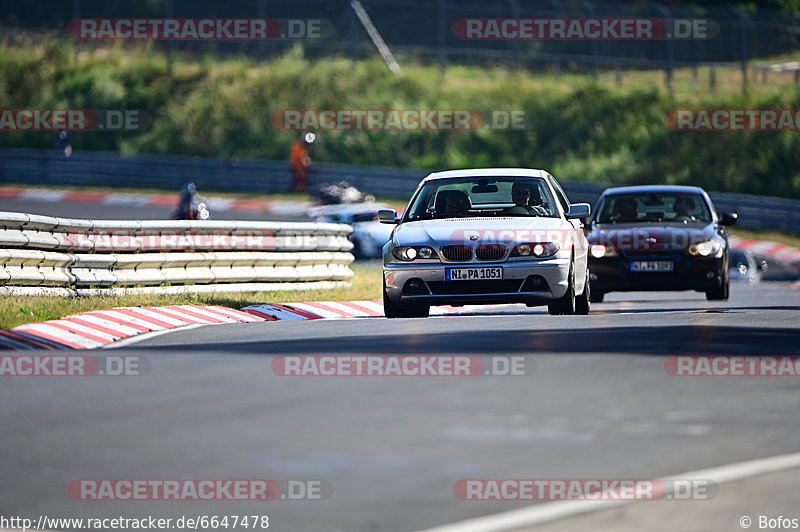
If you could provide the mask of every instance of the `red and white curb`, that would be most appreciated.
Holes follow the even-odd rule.
[[[5,198],[52,203],[72,202],[83,203],[89,203],[110,206],[144,207],[146,206],[173,207],[177,205],[179,195],[122,193],[106,192],[93,192],[38,188],[0,187],[0,198]],[[303,201],[240,200],[218,197],[204,197],[210,210],[215,211],[248,211],[279,215],[295,214],[306,211],[312,204]]]
[[[146,333],[165,332],[183,327],[220,324],[265,321],[263,318],[241,311],[220,306],[178,305],[161,307],[123,307],[83,313],[45,322],[24,324],[9,331],[0,331],[0,349],[56,349],[60,348],[81,349],[93,349],[111,346],[118,342]]]
[[[731,238],[731,246],[735,249],[744,250],[756,255],[773,259],[783,263],[791,265],[800,270],[800,249],[780,243],[770,241],[746,239]]]
[[[229,323],[364,318],[380,318],[384,317],[382,302],[378,300],[360,301],[336,301],[254,305],[238,310],[220,306],[181,305],[158,307],[121,307],[105,310],[87,312],[45,322],[24,324],[9,331],[0,330],[0,350],[61,349],[90,349],[116,347],[177,329]],[[457,307],[443,306],[430,308],[432,316],[491,312],[496,313],[517,309],[518,305],[495,305]]]

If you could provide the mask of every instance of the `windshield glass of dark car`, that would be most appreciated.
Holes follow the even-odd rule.
[[[466,177],[433,180],[425,183],[408,210],[407,220],[411,221],[415,220],[468,217],[504,217],[508,216],[533,217],[559,217],[556,204],[544,180],[539,178],[511,177]]]
[[[652,193],[622,194],[614,194],[605,197],[598,210],[598,214],[596,219],[598,223],[652,223],[673,222],[686,224],[699,222],[706,223],[711,222],[711,214],[703,196],[698,194],[682,193],[650,192]]]

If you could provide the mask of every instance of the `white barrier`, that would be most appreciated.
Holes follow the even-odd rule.
[[[328,288],[341,285],[354,275],[348,266],[353,260],[349,238],[352,227],[343,224],[222,221],[141,221],[77,220],[0,211],[0,285],[11,287],[45,287],[66,289],[68,293],[94,293],[99,290],[197,285],[193,287],[181,287],[180,291],[218,291],[219,285],[246,285],[263,290],[280,285],[281,289],[294,288],[305,283]],[[4,290],[6,294],[31,292],[23,290]]]

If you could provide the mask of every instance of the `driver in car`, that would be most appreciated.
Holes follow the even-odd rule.
[[[539,193],[538,187],[535,189],[528,184],[524,183],[515,183],[512,185],[511,198],[515,205],[512,207],[505,209],[505,212],[512,214],[548,215],[543,206],[543,202]]]
[[[694,207],[693,201],[691,199],[684,196],[679,196],[675,201],[673,208],[677,220],[694,222],[697,219],[689,213]]]

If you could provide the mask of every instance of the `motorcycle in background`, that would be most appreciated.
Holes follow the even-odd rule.
[[[206,220],[210,218],[210,212],[207,206],[198,193],[194,183],[187,183],[182,189],[180,195],[179,202],[172,214],[171,218],[175,220]]]

